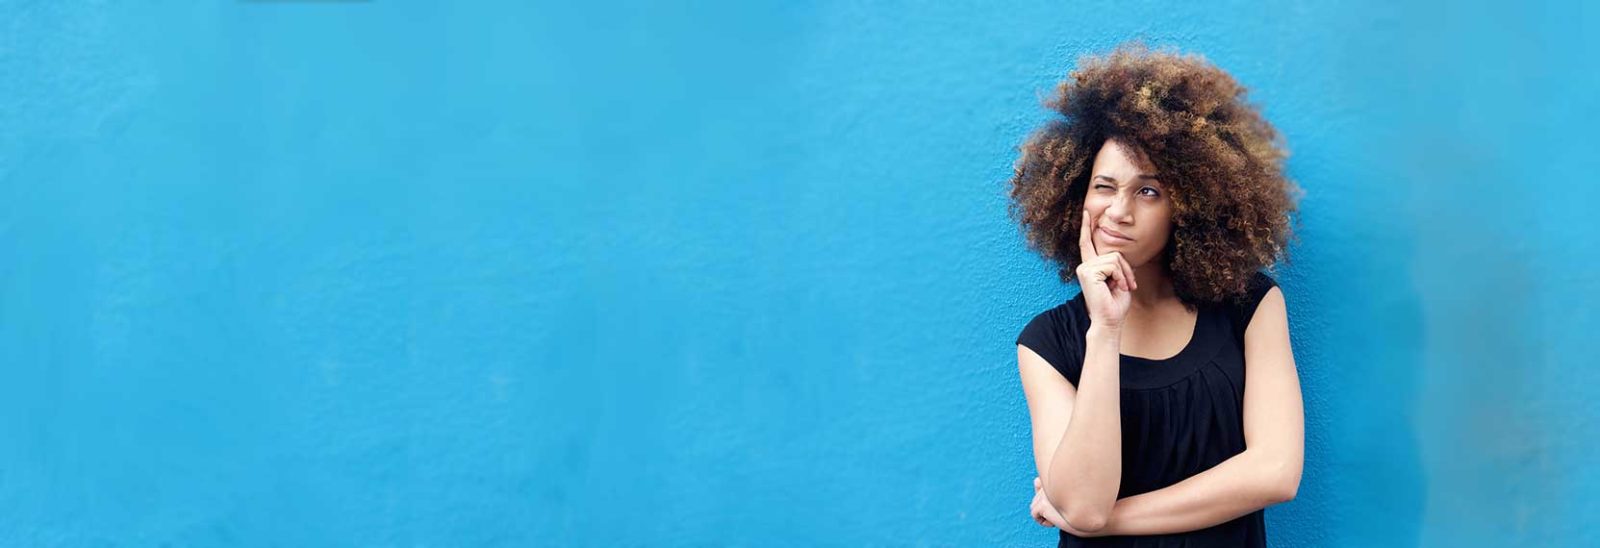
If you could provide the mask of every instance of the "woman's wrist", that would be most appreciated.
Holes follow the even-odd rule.
[[[1087,331],[1088,342],[1101,342],[1120,343],[1121,327],[1118,325],[1100,322],[1092,322]]]

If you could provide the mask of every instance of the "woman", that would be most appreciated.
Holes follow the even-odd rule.
[[[1011,214],[1021,222],[1030,247],[1058,265],[1061,281],[1077,280],[1081,294],[1034,317],[1018,336],[1018,365],[1031,419],[1037,476],[1032,514],[1038,523],[1060,529],[1059,546],[1265,546],[1264,507],[1295,497],[1303,461],[1303,410],[1282,291],[1266,272],[1287,251],[1298,188],[1283,174],[1285,151],[1274,128],[1247,101],[1244,87],[1202,58],[1132,45],[1083,61],[1046,104],[1065,117],[1046,124],[1024,144],[1011,185]]]

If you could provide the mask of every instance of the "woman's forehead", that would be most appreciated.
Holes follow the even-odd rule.
[[[1127,145],[1115,139],[1108,139],[1097,154],[1095,161],[1095,169],[1097,176],[1102,171],[1107,171],[1120,167],[1127,171],[1142,174],[1153,174],[1157,171],[1145,152],[1134,146]],[[1112,175],[1120,180],[1122,176]]]

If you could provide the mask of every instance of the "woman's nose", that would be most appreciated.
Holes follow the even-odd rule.
[[[1105,210],[1105,215],[1117,219],[1121,218],[1126,215],[1126,201],[1120,196],[1119,196],[1112,199],[1112,201]]]

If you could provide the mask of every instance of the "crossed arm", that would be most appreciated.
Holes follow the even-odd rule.
[[[1285,302],[1281,292],[1276,286],[1262,299],[1245,335],[1246,386],[1243,413],[1246,450],[1205,471],[1166,488],[1116,500],[1103,522],[1091,529],[1072,526],[1071,532],[1080,536],[1145,535],[1185,532],[1215,526],[1271,505],[1293,499],[1299,486],[1303,460],[1303,409],[1301,393],[1290,346]],[[1019,347],[1019,359],[1034,425],[1036,458],[1041,472],[1048,471],[1065,425],[1070,423],[1076,391],[1057,374],[1058,385],[1047,381],[1050,366],[1026,347]]]

